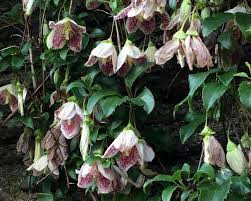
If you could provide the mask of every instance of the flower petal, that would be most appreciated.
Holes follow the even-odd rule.
[[[47,157],[47,155],[45,155],[43,156],[32,164],[27,170],[28,171],[33,170],[33,169],[39,172],[40,172],[46,168],[48,164]]]
[[[152,33],[155,29],[155,17],[150,18],[149,20],[145,20],[140,23],[139,26],[140,30],[146,35],[148,35]]]
[[[97,166],[100,173],[106,178],[112,181],[114,179],[115,175],[112,169],[110,168],[104,168],[104,166],[100,163],[98,163]]]
[[[161,65],[165,63],[171,59],[177,51],[179,47],[179,40],[175,39],[168,41],[167,43],[158,50],[157,50],[155,54],[156,64]]]
[[[53,29],[47,37],[47,47],[52,49],[59,49],[63,48],[64,44],[65,46],[66,41],[64,37],[64,24],[62,23],[56,23],[53,28]]]
[[[98,191],[99,194],[105,194],[109,193],[113,191],[113,186],[112,181],[106,178],[100,173],[98,174],[100,175],[98,175],[96,183],[97,183]]]
[[[130,168],[135,165],[140,158],[138,151],[135,145],[130,151],[126,153],[122,153],[117,160],[118,165],[123,171],[127,171]]]
[[[138,143],[138,138],[135,134],[134,131],[130,130],[126,130],[122,131],[119,135],[114,141],[114,147],[120,151],[121,152],[127,151],[131,149]]]
[[[104,154],[103,157],[104,158],[110,158],[117,154],[119,151],[119,150],[114,147],[114,141],[107,149]]]
[[[0,92],[0,104],[6,104],[6,100],[7,100],[6,96],[6,92],[7,91],[3,90],[1,91]]]
[[[94,183],[95,177],[96,167],[93,163],[92,165],[88,164],[84,163],[86,164],[83,164],[80,170],[78,177],[78,182],[77,186],[80,188],[86,188],[90,186]]]
[[[155,155],[155,154],[152,148],[145,143],[147,142],[143,142],[141,143],[140,143],[136,145],[140,158],[140,163],[142,166],[143,162],[150,162],[154,159]]]
[[[156,0],[152,1],[154,0],[145,0],[144,12],[143,17],[145,19],[149,19],[153,17],[154,15],[154,13],[157,9],[157,4]]]
[[[112,61],[112,58],[110,57],[106,58],[108,59],[104,59],[99,62],[99,66],[101,71],[106,75],[108,76],[112,76],[114,73],[114,69]]]
[[[80,131],[80,127],[82,120],[79,116],[80,115],[76,115],[70,120],[62,120],[61,124],[61,128],[62,134],[63,134],[65,138],[70,139],[71,139],[76,136],[79,132]]]
[[[128,33],[132,33],[136,32],[139,27],[139,20],[135,17],[128,17],[126,23],[126,28],[128,32]]]
[[[131,4],[119,12],[115,17],[114,15],[114,19],[117,20],[125,18],[128,14],[129,11],[133,8],[133,4]]]

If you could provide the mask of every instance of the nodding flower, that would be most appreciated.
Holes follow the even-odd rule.
[[[86,31],[86,27],[78,25],[78,24],[69,18],[63,18],[65,19],[59,21],[56,23],[52,21],[49,22],[49,26],[52,30],[47,37],[46,43],[48,48],[51,49],[62,49],[66,43],[72,51],[76,52],[80,52],[82,47],[82,34],[87,32]]]

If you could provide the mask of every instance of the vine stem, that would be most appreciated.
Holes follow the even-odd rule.
[[[72,7],[73,1],[73,0],[70,0],[69,11],[69,17],[71,14]]]
[[[119,51],[121,51],[121,44],[119,32],[118,27],[117,20],[115,20],[115,25],[117,37],[117,40]]]

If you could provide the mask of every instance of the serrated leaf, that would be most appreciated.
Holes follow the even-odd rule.
[[[203,36],[207,36],[208,35],[212,32],[214,31],[219,27],[233,18],[233,14],[225,13],[218,13],[214,15],[207,18],[203,21],[202,32]]]
[[[239,86],[239,90],[238,88],[240,100],[241,102],[244,106],[246,108],[251,111],[251,82],[243,81]]]
[[[89,98],[86,109],[87,114],[91,114],[95,105],[103,98],[106,98],[104,97],[116,95],[118,94],[114,91],[108,90],[101,90],[99,91],[94,92],[90,98]]]
[[[204,86],[202,93],[203,104],[206,110],[208,111],[213,105],[226,91],[228,87],[221,83],[217,83],[216,82],[212,83],[209,83]]]
[[[162,200],[165,201],[170,201],[173,193],[177,188],[177,186],[169,186],[163,190],[162,195]]]
[[[125,83],[127,87],[131,88],[136,79],[147,69],[150,67],[151,67],[152,63],[147,63],[143,64],[135,65],[126,76],[125,79]]]
[[[151,113],[155,105],[155,103],[153,95],[150,90],[146,87],[145,87],[141,93],[135,98],[130,99],[131,102],[139,106],[143,106],[144,110],[148,113],[147,114]]]
[[[104,114],[107,118],[109,116],[115,111],[116,107],[118,107],[119,106],[128,100],[128,97],[127,96],[122,98],[118,96],[113,96],[106,98],[107,99],[102,100],[100,104]]]
[[[230,189],[231,184],[231,180],[227,180],[229,181],[226,181],[220,185],[216,183],[210,182],[203,183],[199,188],[200,192],[199,199],[199,201],[223,201],[226,199]]]

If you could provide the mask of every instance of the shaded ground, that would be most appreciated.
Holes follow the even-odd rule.
[[[16,135],[17,129],[4,129],[0,128],[0,201],[31,201],[35,200],[35,195],[30,193],[24,192],[21,190],[22,182],[27,179],[26,175],[26,171],[22,161],[21,157],[17,156],[16,147]]]

